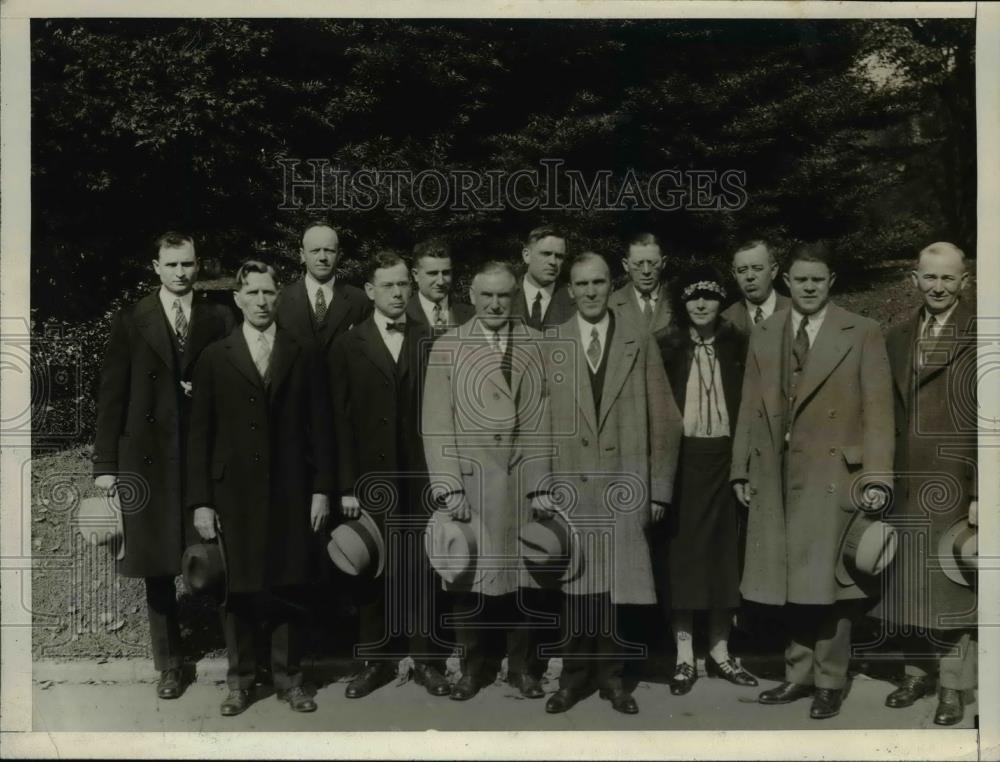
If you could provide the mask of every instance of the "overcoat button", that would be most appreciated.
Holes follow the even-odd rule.
[[[758,409],[757,411],[757,415],[758,417],[762,417],[763,415],[762,411]]]
[[[827,485],[827,491],[828,493],[832,493],[835,491],[836,487],[835,483],[831,483]]]
[[[759,448],[754,447],[753,450],[754,455],[756,456],[760,456],[761,453],[760,452]]]
[[[146,456],[143,458],[143,462],[147,465],[151,465],[153,462],[153,458],[150,456]]]
[[[835,409],[831,409],[828,413],[828,417],[832,419],[836,417],[836,411]]]
[[[256,422],[251,422],[250,424],[250,428],[253,432],[254,431],[257,429],[257,425]]]
[[[250,404],[254,404],[256,401],[256,397],[251,395],[248,399],[248,401]]]
[[[588,479],[587,475],[583,474],[585,475],[581,475],[581,481],[583,482],[587,482],[588,480]]]
[[[494,440],[498,442],[502,441],[502,435],[498,434],[495,434],[494,436]]]
[[[836,448],[830,448],[829,453],[834,456],[838,453],[837,452]]]
[[[154,371],[150,371],[148,374],[149,378],[156,381],[157,375],[158,374]]]
[[[585,438],[584,437],[581,441],[582,445],[586,447],[587,446],[589,445],[589,440]]]
[[[383,417],[379,419],[382,424],[387,424],[387,422],[388,422],[386,417]]]
[[[755,487],[751,487],[750,486],[749,491],[751,495],[756,495],[757,493],[757,491]]]
[[[147,422],[149,423],[153,423],[155,422],[155,418],[152,414],[148,414],[146,417]]]
[[[254,453],[253,458],[254,462],[258,462],[262,459],[259,453]]]
[[[494,393],[493,395],[493,399],[495,400],[499,400],[500,398],[499,394],[498,393]]]

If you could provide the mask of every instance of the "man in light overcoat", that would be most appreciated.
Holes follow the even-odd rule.
[[[842,584],[835,575],[841,540],[851,515],[858,510],[878,511],[888,504],[892,482],[893,426],[891,379],[885,345],[877,323],[829,303],[829,291],[835,279],[828,246],[820,243],[799,245],[792,254],[786,280],[792,295],[792,310],[774,313],[751,333],[742,398],[735,437],[731,477],[738,500],[748,508],[747,544],[741,591],[745,600],[785,607],[791,638],[785,652],[785,683],[760,695],[762,704],[785,703],[814,694],[810,716],[818,720],[838,714],[847,680],[852,620],[866,594],[857,584]]]
[[[665,262],[658,239],[651,233],[639,233],[630,240],[627,253],[622,262],[629,279],[628,283],[612,293],[609,302],[610,309],[620,318],[631,322],[643,336],[664,331],[671,325],[672,313],[667,284],[661,281]]]
[[[602,698],[609,700],[616,711],[630,714],[638,712],[638,705],[622,680],[626,654],[638,659],[643,649],[622,637],[629,608],[656,603],[649,537],[651,525],[663,518],[671,500],[683,425],[654,339],[608,309],[610,270],[602,256],[590,252],[579,255],[571,265],[570,286],[579,312],[559,327],[559,336],[572,350],[544,353],[552,431],[565,433],[552,439],[555,448],[550,479],[545,484],[553,505],[575,529],[583,558],[581,574],[563,582],[564,657],[559,690],[549,698],[546,708],[551,714],[567,711],[585,695],[591,679],[595,678]]]
[[[509,681],[527,698],[541,698],[537,629],[526,624],[528,614],[519,597],[521,584],[530,584],[520,565],[518,532],[530,517],[538,486],[548,471],[544,381],[537,332],[509,316],[517,282],[509,265],[489,262],[474,277],[469,295],[477,311],[474,319],[443,334],[434,344],[429,357],[423,393],[422,435],[432,493],[453,521],[470,522],[478,551],[468,572],[444,586],[453,593],[455,634],[463,650],[462,677],[450,693],[453,700],[467,700],[493,680],[503,655],[503,645],[493,641],[505,631]]]

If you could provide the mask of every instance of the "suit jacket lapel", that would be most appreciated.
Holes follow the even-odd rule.
[[[901,327],[899,343],[894,342],[887,348],[893,379],[899,394],[904,401],[907,409],[909,408],[915,369],[915,338],[919,330],[920,310]]]
[[[141,299],[136,310],[136,324],[140,333],[151,346],[167,367],[173,368],[174,364],[173,352],[164,313],[157,293],[155,292]]]
[[[967,309],[964,303],[958,302],[946,324],[940,330],[935,339],[921,342],[921,350],[926,360],[917,377],[917,387],[921,386],[952,364],[963,342],[967,337],[972,310]],[[916,332],[918,332],[920,316],[918,312]],[[916,346],[911,340],[911,347]]]
[[[264,383],[254,362],[243,332],[242,323],[239,323],[225,340],[225,345],[228,359],[235,368],[253,384],[262,390],[264,389]]]
[[[349,311],[350,306],[347,299],[342,290],[334,286],[332,300],[329,306],[322,325],[317,327],[317,336],[320,346],[325,349],[333,339],[336,329],[345,319]],[[311,314],[311,308],[306,300],[307,307]],[[313,318],[310,313],[310,321]]]
[[[760,335],[756,342],[756,348],[751,361],[757,363],[764,388],[763,395],[769,423],[774,416],[784,412],[785,404],[782,393],[782,381],[781,377],[783,365],[782,351],[784,334],[789,330],[790,312],[782,318],[773,323],[766,321],[760,324]]]
[[[599,431],[597,423],[597,412],[595,408],[590,378],[589,366],[586,357],[586,352],[579,329],[578,323],[576,319],[569,321],[567,328],[569,337],[575,341],[577,347],[576,370],[576,402],[586,421],[594,433]]]
[[[272,399],[291,368],[300,350],[299,346],[287,331],[279,327],[277,330],[270,360],[269,372],[270,380],[269,393]]]
[[[630,290],[631,286],[625,286],[624,288],[614,293],[613,296],[612,307],[623,320],[633,321],[639,324],[645,319],[640,311]]]
[[[355,329],[360,340],[362,352],[387,380],[394,382],[396,375],[396,364],[378,329],[372,316],[363,321]]]
[[[196,298],[192,302],[191,318],[188,335],[182,360],[182,373],[186,374],[194,359],[198,357],[203,348],[222,332],[215,331],[216,322],[219,322],[213,313],[203,301]]]
[[[611,406],[617,397],[633,367],[638,351],[638,342],[633,334],[626,327],[622,320],[616,323],[607,352],[605,381],[601,396],[601,408],[598,419],[599,427],[603,427]]]
[[[414,295],[408,302],[406,309],[407,322],[422,325],[430,329],[431,327],[423,310],[418,296]]]
[[[671,321],[672,315],[668,290],[667,285],[660,286],[658,299],[651,326],[651,330],[655,332],[659,331],[667,327]]]
[[[854,325],[843,310],[831,303],[828,307],[826,316],[809,352],[806,364],[798,383],[793,418],[798,412],[804,403],[834,370],[851,348],[852,334],[848,332]]]

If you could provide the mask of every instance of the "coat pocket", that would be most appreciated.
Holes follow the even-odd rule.
[[[841,452],[846,463],[850,469],[862,466],[864,458],[864,451],[862,446],[858,445],[841,446]]]

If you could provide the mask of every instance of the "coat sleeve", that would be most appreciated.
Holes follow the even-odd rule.
[[[439,339],[431,349],[428,360],[422,406],[422,437],[431,491],[435,497],[460,489],[462,484],[454,415],[454,403],[451,377],[452,371],[451,348],[457,349],[458,344]]]
[[[860,482],[866,486],[880,483],[891,491],[893,484],[893,466],[895,443],[893,398],[892,393],[892,377],[885,342],[877,325],[873,321],[868,324],[863,341],[861,361],[861,381],[863,428],[863,475]]]
[[[335,472],[335,454],[338,449],[334,429],[335,421],[331,408],[331,402],[327,380],[327,370],[316,351],[308,350],[306,358],[306,368],[310,400],[307,425],[314,466],[312,488],[313,493],[332,494],[335,490],[336,481]]]
[[[650,500],[666,504],[672,502],[673,489],[678,463],[683,427],[682,418],[677,406],[661,357],[655,337],[651,336],[648,341],[645,362],[650,462]]]
[[[346,338],[349,334],[344,334],[334,341],[328,354],[326,367],[331,401],[332,429],[335,441],[336,492],[341,495],[352,495],[359,471],[357,452],[353,442],[352,430],[350,377],[347,368]]]
[[[108,474],[116,475],[118,471],[118,442],[126,424],[131,374],[131,360],[130,341],[124,313],[119,313],[114,319],[103,363],[99,386],[95,442],[93,458],[93,473],[95,477]]]
[[[745,368],[733,439],[733,447],[730,477],[731,482],[748,480],[751,433],[754,407],[759,404],[762,393],[762,382],[754,348],[756,334],[752,334],[746,354]]]
[[[186,498],[187,508],[192,509],[203,506],[214,507],[213,483],[211,470],[214,445],[215,388],[212,358],[213,353],[210,348],[203,351],[195,365],[192,389],[192,401],[187,445],[186,482]]]

